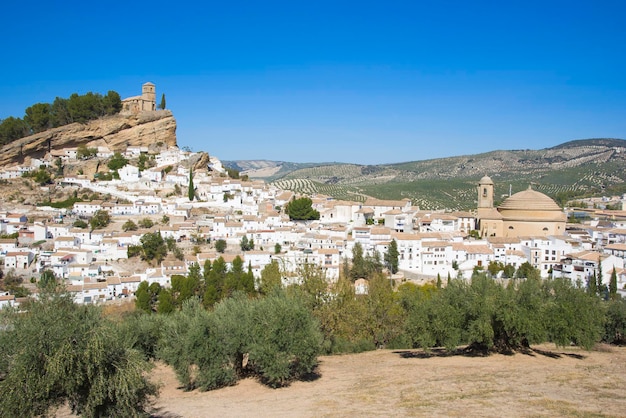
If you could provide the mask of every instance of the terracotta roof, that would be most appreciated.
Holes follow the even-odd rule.
[[[544,194],[529,188],[528,189],[514,194],[505,200],[499,207],[500,210],[530,210],[553,211],[561,211],[561,209],[551,198]]]

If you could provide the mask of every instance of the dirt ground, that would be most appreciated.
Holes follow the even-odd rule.
[[[260,384],[254,379],[245,379],[234,386],[207,392],[180,390],[172,369],[160,363],[152,374],[153,380],[162,384],[161,393],[155,404],[154,416],[163,418],[186,417],[266,417],[449,416],[465,417],[566,416],[626,416],[626,347],[601,346],[589,352],[575,348],[557,348],[552,345],[541,345],[528,354],[500,355],[473,357],[462,355],[448,356],[435,352],[428,355],[420,351],[402,350],[381,350],[359,354],[321,357],[317,375],[309,381],[299,381],[286,388],[271,389]]]

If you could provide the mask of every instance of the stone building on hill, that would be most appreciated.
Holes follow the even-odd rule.
[[[479,224],[478,228],[482,237],[506,237],[539,236],[564,235],[567,216],[563,210],[549,197],[531,188],[514,194],[508,198],[498,207],[494,207],[493,201],[494,195],[494,184],[490,177],[486,176],[479,181],[478,188],[478,200],[477,217]]]
[[[155,86],[152,82],[147,82],[142,85],[142,95],[130,97],[122,100],[122,110],[127,112],[138,113],[144,111],[156,111],[156,91]]]

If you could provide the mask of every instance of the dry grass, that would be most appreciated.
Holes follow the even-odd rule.
[[[380,416],[479,416],[484,417],[527,416],[550,417],[556,416],[605,417],[626,416],[626,398],[622,395],[626,384],[626,348],[601,346],[596,350],[588,352],[575,348],[558,349],[551,345],[544,345],[526,354],[498,355],[483,357],[424,355],[420,352],[383,350],[352,355],[321,357],[318,379],[306,382],[295,382],[288,388],[270,389],[251,379],[245,379],[235,386],[209,392],[186,392],[179,390],[172,370],[160,363],[152,377],[163,384],[161,395],[155,404],[157,417],[253,416],[291,417]]]

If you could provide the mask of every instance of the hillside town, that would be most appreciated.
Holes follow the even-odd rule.
[[[155,117],[165,117],[166,125],[151,125],[167,134],[155,143],[138,138],[120,150],[120,140],[108,147],[101,139],[92,145],[51,147],[52,137],[39,137],[43,150],[17,164],[0,168],[0,180],[9,198],[0,203],[0,261],[3,275],[18,279],[34,295],[42,273],[51,272],[62,281],[77,303],[101,303],[133,296],[141,282],[169,287],[174,274],[185,276],[193,266],[222,259],[229,269],[238,256],[254,277],[257,288],[263,268],[277,261],[284,286],[301,282],[300,271],[305,264],[319,267],[329,283],[336,282],[353,258],[356,246],[365,256],[382,264],[393,248],[394,266],[384,265],[388,277],[395,282],[433,283],[452,278],[470,279],[476,270],[488,270],[493,277],[504,281],[525,265],[533,266],[543,278],[564,277],[581,286],[592,277],[600,276],[598,283],[608,286],[612,276],[617,276],[617,291],[626,295],[626,195],[587,201],[587,208],[561,209],[550,197],[530,188],[508,196],[497,207],[493,181],[486,175],[477,183],[475,212],[421,210],[409,200],[381,200],[369,197],[363,202],[337,200],[325,195],[310,196],[312,208],[320,215],[310,220],[291,220],[285,206],[300,196],[259,180],[253,181],[225,168],[217,157],[175,146],[175,124],[169,111],[157,110],[155,84],[143,83],[141,95],[123,99],[121,116],[149,122]],[[139,263],[130,250],[142,244],[142,236],[157,233],[177,249],[177,257],[166,257],[156,263]],[[18,196],[16,185],[43,173],[45,181],[33,181],[37,197],[59,194],[74,197],[73,205],[62,207],[50,203],[24,204],[24,196]],[[6,290],[0,294],[0,306],[18,306],[24,299]],[[355,293],[367,293],[368,283],[364,278],[355,278]],[[112,139],[125,123],[117,121],[107,136]],[[134,130],[124,135],[125,141],[143,131]],[[101,224],[91,222],[102,215],[108,220]],[[83,171],[89,165],[97,169],[87,174]],[[64,139],[68,145],[76,130]],[[97,170],[107,162],[110,170]],[[59,174],[52,181],[49,171]]]
[[[330,282],[338,280],[343,264],[351,259],[355,245],[359,243],[365,253],[383,259],[393,241],[398,251],[398,272],[389,276],[395,281],[428,282],[452,277],[469,279],[476,269],[487,269],[492,262],[518,269],[526,262],[539,270],[542,277],[565,277],[576,283],[585,283],[592,274],[601,274],[602,282],[607,285],[615,269],[619,291],[624,295],[626,283],[626,212],[621,198],[622,210],[605,210],[596,204],[596,209],[566,213],[545,195],[530,189],[511,196],[498,208],[493,207],[493,181],[485,176],[477,187],[477,212],[423,211],[407,200],[392,201],[369,198],[363,203],[337,200],[324,196],[312,196],[312,207],[319,212],[319,221],[292,221],[285,212],[285,205],[298,196],[260,181],[230,178],[218,158],[211,156],[205,169],[193,171],[189,162],[197,153],[170,147],[150,157],[155,167],[143,169],[129,163],[118,170],[119,179],[95,181],[84,176],[67,176],[57,179],[54,185],[40,186],[43,194],[50,187],[79,191],[87,189],[108,196],[108,200],[78,201],[69,209],[57,209],[51,206],[19,207],[8,204],[0,209],[0,234],[0,253],[4,274],[21,275],[36,293],[34,283],[43,271],[51,270],[57,278],[62,278],[77,303],[99,303],[133,295],[142,281],[168,287],[174,274],[185,275],[193,264],[223,258],[227,265],[238,255],[258,279],[262,270],[274,260],[279,262],[284,284],[298,282],[299,265],[312,264],[320,267]],[[175,241],[185,250],[182,259],[169,260],[138,270],[128,260],[128,247],[140,244],[142,235],[155,231]],[[55,150],[48,158],[1,170],[0,177],[6,184],[58,159],[67,164],[77,159],[77,148]],[[97,229],[75,227],[76,219],[88,220],[103,210],[113,220],[108,227]],[[151,228],[125,231],[119,226],[129,220],[139,221],[150,218]],[[154,192],[160,190],[188,189],[191,180],[194,200],[176,193],[163,197]],[[20,298],[6,292],[0,296],[0,305],[19,305]],[[124,156],[131,159],[148,153],[148,148],[128,147]],[[217,252],[214,244],[221,239],[226,242],[226,252]],[[108,158],[114,154],[100,147],[96,158]],[[586,222],[567,223],[581,214],[585,216]],[[242,251],[242,238],[254,245]],[[366,292],[368,286],[358,283],[360,291]]]

